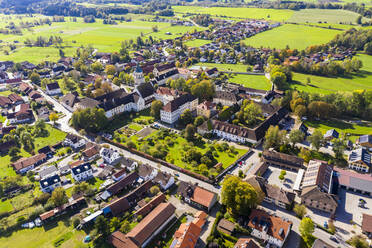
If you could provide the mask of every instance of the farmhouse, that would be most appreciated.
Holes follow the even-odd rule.
[[[165,201],[166,199],[165,195],[162,193],[160,193],[152,199],[145,205],[139,209],[133,214],[136,216],[140,216],[144,217],[145,216],[149,213],[157,206],[161,203]]]
[[[315,186],[319,187],[322,191],[329,193],[331,192],[332,188],[333,169],[333,165],[331,165],[324,161],[316,160],[311,160],[308,164],[302,183],[302,188],[310,187]]]
[[[177,193],[181,196],[181,199],[190,204],[207,211],[209,212],[217,201],[217,195],[214,193],[198,186],[190,183],[188,183],[181,181],[179,185]]]
[[[301,203],[307,206],[308,207],[316,209],[325,212],[329,213],[332,215],[334,214],[338,205],[338,199],[336,195],[330,194],[326,192],[324,192],[317,186],[310,186],[302,189],[301,198]]]
[[[9,124],[18,124],[30,122],[34,119],[34,116],[29,104],[22,104],[16,106],[13,112],[9,113],[8,112],[7,118],[9,122]]]
[[[239,106],[242,102],[242,98],[235,94],[236,93],[225,91],[216,91],[216,93],[213,99],[213,103],[218,104],[220,104],[224,106],[231,106],[237,104],[239,104]]]
[[[126,235],[118,231],[114,232],[109,238],[109,242],[116,248],[132,248],[145,247],[152,239],[154,237],[163,230],[166,225],[175,217],[175,207],[170,203],[161,203],[128,233]]]

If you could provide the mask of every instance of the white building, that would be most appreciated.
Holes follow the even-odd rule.
[[[122,157],[118,152],[110,148],[102,148],[100,151],[100,155],[105,162],[111,165],[117,164],[121,159]]]
[[[58,83],[59,82],[56,82],[48,84],[46,86],[46,93],[49,95],[57,95],[62,94],[62,92]]]
[[[136,85],[141,85],[139,84],[145,83],[143,72],[140,66],[139,67],[139,63],[138,62],[134,72],[132,73],[134,74],[132,74]]]
[[[72,134],[68,134],[63,142],[64,147],[65,146],[69,146],[73,149],[75,150],[80,149],[86,145],[86,140],[82,138]]]
[[[161,121],[165,122],[166,123],[172,124],[176,122],[184,111],[187,110],[194,111],[196,108],[198,104],[198,99],[190,94],[184,94],[170,102],[169,102],[161,109],[160,114]]]
[[[93,177],[93,171],[91,165],[87,163],[88,164],[82,164],[78,166],[72,168],[71,170],[72,176],[75,180],[80,182],[83,181],[87,180]]]

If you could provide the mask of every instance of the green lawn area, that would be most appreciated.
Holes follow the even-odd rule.
[[[265,90],[270,90],[272,86],[269,80],[263,75],[248,75],[238,74],[229,79],[229,81],[235,83],[240,84],[246,87],[251,88]]]
[[[6,119],[4,116],[0,115],[0,123],[4,123]]]
[[[244,18],[259,19],[263,19],[279,21],[284,21],[289,19],[295,11],[289,10],[270,9],[256,8],[240,8],[218,7],[211,7],[189,6],[172,6],[175,12],[179,13],[208,14],[221,17],[233,17]]]
[[[72,226],[66,226],[64,222],[60,221],[56,226],[39,227],[31,229],[23,229],[12,233],[12,235],[8,237],[1,237],[0,240],[1,246],[5,248],[21,248],[25,247],[30,248],[50,248],[55,247],[53,243],[58,239],[62,237],[69,238],[61,244],[60,248],[72,248],[76,247],[83,248],[88,247],[88,245],[82,242],[86,234],[82,231],[73,230]]]
[[[12,94],[12,92],[8,90],[4,91],[0,91],[0,96],[7,96],[11,94]]]
[[[160,39],[173,39],[181,36],[185,33],[196,30],[199,31],[207,29],[203,27],[187,26],[167,26],[162,28],[161,29],[160,27],[158,32],[153,32],[146,36],[150,36]],[[168,32],[171,34],[166,34]],[[159,25],[157,24],[152,24],[155,25]]]
[[[1,202],[0,203],[0,213],[5,212],[9,212],[13,210],[13,207],[10,200],[8,198],[8,200]]]
[[[332,24],[340,24],[340,22],[347,24],[355,24],[356,20],[359,15],[357,13],[345,10],[320,9],[302,9],[293,13],[292,17],[288,20],[289,22],[304,23],[313,23],[324,22]],[[369,19],[365,18],[363,21],[367,21]]]
[[[150,115],[150,108],[146,109],[141,111],[142,112],[132,113],[125,113],[115,117],[110,123],[110,124],[106,131],[108,132],[112,132],[126,125],[136,123],[145,125],[150,124],[154,122],[154,118]]]
[[[294,73],[293,80],[296,82],[291,85],[291,88],[301,91],[316,93],[328,94],[340,91],[368,90],[372,90],[372,56],[367,55],[363,54],[356,55],[363,63],[363,67],[359,73],[355,74],[348,78],[342,77],[333,77],[335,78],[296,73]],[[307,78],[310,78],[311,84],[307,86]]]
[[[194,40],[185,41],[187,42],[183,43],[189,47],[199,47],[204,45],[207,44],[211,43],[211,41],[210,40],[196,39],[192,39]]]
[[[335,37],[335,35],[342,32],[337,30],[327,29],[315,27],[311,27],[302,25],[289,24],[285,24],[281,26],[258,34],[252,37],[248,38],[244,40],[245,44],[255,47],[260,48],[258,47],[277,48],[279,49],[284,48],[288,45],[292,49],[304,49],[311,45],[318,45],[326,43]]]
[[[199,66],[203,67],[212,68],[216,67],[219,71],[223,71],[240,72],[247,72],[248,65],[240,64],[225,64],[207,63],[198,63],[192,66]]]
[[[366,122],[362,124],[350,123],[345,121],[337,120],[331,120],[329,121],[321,120],[319,121],[306,121],[305,123],[308,127],[315,128],[319,130],[323,133],[330,129],[336,129],[339,133],[350,134],[347,136],[351,141],[355,142],[355,141],[360,135],[371,134],[372,134],[372,123],[368,122]]]
[[[135,130],[136,131],[140,131],[143,127],[143,126],[136,123],[132,123],[128,125],[129,128]]]

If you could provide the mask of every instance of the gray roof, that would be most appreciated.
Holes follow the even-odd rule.
[[[362,161],[368,165],[371,165],[371,154],[369,154],[366,148],[362,147],[352,151],[349,156],[349,161],[352,162],[358,161]]]
[[[334,248],[334,247],[326,243],[322,240],[320,239],[316,239],[312,247],[313,248]]]
[[[325,138],[330,137],[336,138],[336,140],[339,136],[339,134],[335,129],[331,129],[327,131],[324,136]]]
[[[335,174],[336,175],[338,179],[338,183],[341,185],[366,192],[371,192],[372,194],[372,176],[369,174],[362,174],[352,171],[347,170],[343,170],[339,168],[334,168]]]
[[[56,173],[58,172],[57,168],[53,165],[52,166],[44,167],[41,171],[40,169],[39,175],[42,180],[44,178],[51,174]]]
[[[359,143],[371,143],[372,145],[372,135],[363,135],[359,137]]]

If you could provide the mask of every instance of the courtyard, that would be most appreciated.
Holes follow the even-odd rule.
[[[297,172],[290,171],[286,170],[286,174],[284,178],[284,180],[280,180],[279,177],[281,173],[282,169],[270,166],[269,166],[265,173],[264,172],[263,177],[267,180],[269,184],[278,186],[280,188],[290,191],[292,190],[296,179],[297,173]]]

